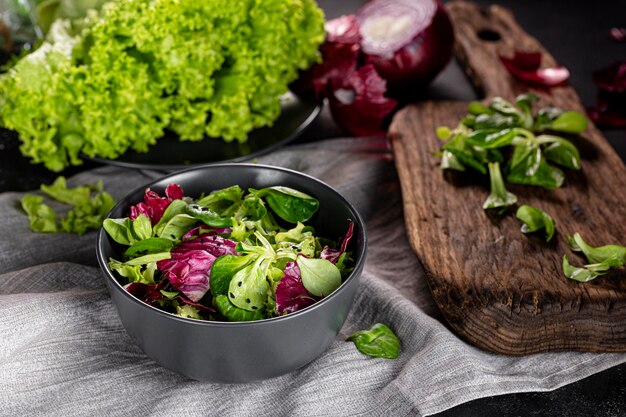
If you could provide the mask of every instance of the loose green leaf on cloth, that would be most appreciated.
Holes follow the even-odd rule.
[[[65,217],[57,221],[57,215],[51,207],[45,204],[43,196],[25,195],[21,201],[22,207],[28,216],[31,230],[35,232],[64,232],[82,235],[88,231],[100,228],[105,217],[115,204],[114,199],[107,193],[102,190],[102,182],[88,185],[83,185],[72,188],[67,187],[66,179],[61,176],[56,179],[51,186],[42,185],[41,190],[49,197],[62,203],[72,206]]]
[[[398,338],[389,327],[381,323],[377,323],[368,329],[356,332],[346,339],[348,341],[353,341],[360,352],[370,356],[390,359],[394,359],[398,357],[400,353],[400,342]]]

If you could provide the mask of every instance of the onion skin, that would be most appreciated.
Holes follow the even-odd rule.
[[[387,81],[387,96],[403,100],[410,100],[416,96],[418,91],[424,89],[447,64],[451,59],[454,42],[454,31],[448,15],[442,5],[438,4],[437,9],[431,23],[427,28],[416,35],[408,44],[397,50],[390,56],[364,54],[366,63],[373,64],[379,75]]]

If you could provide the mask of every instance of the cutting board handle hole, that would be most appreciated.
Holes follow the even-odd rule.
[[[477,31],[477,37],[482,40],[490,42],[496,42],[500,40],[501,40],[501,34],[496,31],[489,29],[484,28],[486,29],[481,29]]]

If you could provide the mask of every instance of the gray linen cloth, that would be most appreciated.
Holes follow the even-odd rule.
[[[171,415],[277,416],[288,415],[429,415],[480,397],[516,392],[551,390],[626,361],[626,354],[560,353],[515,357],[494,354],[471,347],[448,329],[430,296],[418,258],[412,253],[405,234],[400,187],[396,172],[384,139],[342,139],[288,147],[259,159],[259,163],[282,166],[306,172],[330,184],[354,204],[366,220],[370,244],[367,261],[353,309],[332,346],[316,360],[292,374],[256,383],[228,385],[195,382],[157,365],[134,344],[124,330],[109,297],[95,259],[95,231],[81,237],[65,234],[37,234],[29,232],[27,220],[18,206],[22,193],[0,193],[0,391],[0,415],[62,415],[66,416]],[[370,358],[360,353],[345,337],[359,329],[364,329],[377,322],[387,323],[402,341],[402,355],[396,360]],[[107,191],[117,198],[158,176],[154,173],[104,167],[77,175],[69,182],[73,185],[103,179]]]

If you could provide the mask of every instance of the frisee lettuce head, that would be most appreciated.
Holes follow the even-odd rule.
[[[54,171],[81,163],[81,155],[115,158],[130,149],[144,153],[168,129],[178,134],[181,140],[200,140],[207,136],[244,142],[251,130],[272,124],[280,114],[280,97],[298,74],[319,59],[317,50],[324,37],[324,16],[313,0],[151,0],[114,0],[105,4],[99,13],[92,11],[80,27],[60,19],[53,23],[46,41],[39,49],[23,58],[8,72],[0,78],[0,120],[3,126],[19,133],[22,154]]]

